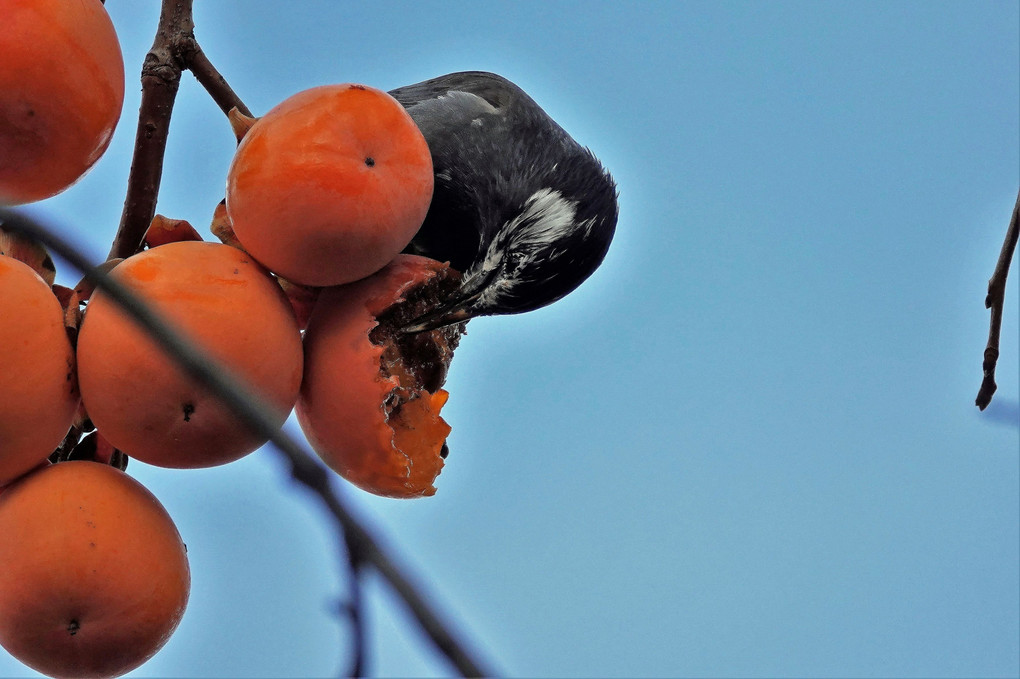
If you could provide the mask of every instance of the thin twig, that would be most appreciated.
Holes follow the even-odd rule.
[[[439,617],[425,597],[404,573],[380,542],[351,513],[332,484],[330,474],[305,447],[274,424],[276,420],[271,411],[258,397],[240,383],[217,362],[210,358],[152,310],[135,294],[88,261],[64,239],[32,220],[25,220],[12,226],[42,243],[80,271],[140,325],[186,373],[218,397],[254,434],[268,439],[290,464],[292,477],[318,496],[343,531],[348,545],[358,553],[359,560],[372,565],[390,585],[403,601],[422,629],[435,646],[463,676],[487,676],[491,675]]]
[[[991,311],[989,334],[983,358],[983,380],[975,402],[982,411],[989,405],[996,390],[995,371],[999,353],[1000,335],[1003,313],[1007,276],[1017,244],[1020,218],[1020,191],[1018,196],[1002,248],[992,276],[989,280],[985,304]]]
[[[251,112],[230,86],[225,79],[213,65],[199,46],[187,64],[187,68],[192,72],[196,79],[210,95],[223,112],[227,115],[232,108],[237,108],[239,112],[247,116],[252,116]]]
[[[352,544],[349,533],[344,534],[347,559],[349,566],[349,599],[343,607],[350,621],[352,641],[352,650],[347,677],[362,677],[366,675],[367,637],[362,600],[362,586],[361,577],[363,570],[363,562],[358,544]]]

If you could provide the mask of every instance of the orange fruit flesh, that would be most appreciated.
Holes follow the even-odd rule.
[[[450,394],[441,387],[454,350],[459,340],[460,330],[444,329],[404,336],[399,330],[402,325],[432,308],[450,285],[449,280],[436,277],[407,292],[405,298],[379,315],[379,324],[370,334],[373,343],[381,344],[380,375],[397,383],[384,400],[385,422],[393,432],[392,441],[395,450],[406,457],[408,481],[411,485],[428,487],[425,495],[435,494],[431,482],[440,472],[444,464],[442,449],[452,429],[439,414]]]
[[[418,379],[406,365],[395,344],[391,343],[384,347],[381,368],[382,374],[396,379],[398,384],[388,395],[384,403],[385,422],[392,431],[392,443],[395,450],[407,459],[407,482],[414,486],[428,486],[425,495],[432,495],[436,491],[430,484],[444,466],[441,450],[452,429],[440,415],[440,411],[448,400],[449,393],[441,387],[433,393],[423,388]]]

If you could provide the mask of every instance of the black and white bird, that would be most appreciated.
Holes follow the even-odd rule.
[[[483,315],[514,314],[541,308],[567,295],[589,277],[603,261],[615,231],[618,216],[617,191],[613,179],[589,150],[576,142],[521,89],[499,75],[483,72],[454,73],[391,91],[418,125],[430,147],[435,173],[435,185],[431,206],[421,228],[405,252],[448,262],[464,274],[459,289],[437,309],[403,327],[405,332],[429,330]]]

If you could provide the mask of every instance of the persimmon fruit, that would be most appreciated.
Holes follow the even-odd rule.
[[[383,91],[363,85],[345,84],[315,87],[289,97],[258,120],[242,138],[227,175],[226,206],[235,233],[242,246],[267,268],[289,280],[306,286],[333,286],[361,279],[381,269],[409,243],[426,217],[433,190],[433,168],[428,145],[413,120],[396,100]]]
[[[39,469],[12,484],[0,496],[0,644],[24,664],[53,677],[114,677],[140,666],[165,644],[182,618],[189,597],[190,575],[185,546],[170,516],[154,496],[139,483],[116,468],[95,462],[67,461]]]
[[[244,251],[217,243],[189,241],[168,243],[127,258],[113,269],[110,275],[140,295],[153,309],[241,380],[274,411],[281,426],[297,398],[302,372],[302,349],[300,335],[290,305],[276,281]],[[154,465],[177,468],[209,467],[237,460],[266,442],[254,434],[211,393],[185,374],[148,334],[99,289],[88,303],[77,341],[78,372],[83,404],[96,427],[113,446],[131,457]]]
[[[0,0],[3,27],[0,36],[0,204],[18,204],[47,198],[67,188],[88,171],[106,150],[121,113],[124,95],[124,63],[114,27],[101,0]]]
[[[61,442],[72,424],[79,401],[75,370],[75,357],[65,328],[63,310],[50,288],[29,266],[13,258],[0,255],[0,486],[43,462]]]
[[[425,332],[405,334],[399,328],[436,307],[440,299],[458,287],[460,275],[447,265],[422,257],[401,255],[375,275],[352,284],[325,289],[315,305],[305,335],[305,375],[296,409],[298,420],[310,444],[327,465],[358,487],[382,496],[409,498],[434,495],[434,482],[444,465],[445,443],[451,429],[439,414],[449,395],[442,387],[454,350],[464,329],[464,323]]]

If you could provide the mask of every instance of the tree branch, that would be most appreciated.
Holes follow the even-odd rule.
[[[1017,245],[1020,216],[1020,191],[1018,196],[1002,248],[992,276],[989,280],[985,304],[991,311],[989,334],[983,358],[983,381],[974,402],[982,411],[989,405],[996,390],[995,371],[999,353],[1000,335],[1004,305],[1006,282],[1013,255]]]
[[[270,409],[254,394],[243,386],[216,361],[212,360],[145,304],[140,298],[101,269],[91,264],[69,243],[33,220],[26,220],[6,225],[13,230],[20,231],[43,244],[81,272],[140,325],[186,373],[214,394],[257,435],[268,439],[289,463],[292,477],[318,497],[343,531],[348,547],[357,553],[357,561],[372,565],[401,598],[422,629],[435,646],[463,676],[490,676],[483,666],[453,633],[391,556],[389,552],[349,510],[332,484],[330,472],[323,467],[302,444],[275,425]]]
[[[252,116],[251,112],[209,60],[205,53],[196,43],[196,50],[191,57],[187,67],[224,113],[228,114],[232,108],[237,108],[243,115]]]
[[[192,11],[193,0],[164,0],[154,42],[144,61],[141,74],[142,94],[134,151],[128,181],[127,194],[119,226],[108,259],[129,257],[140,249],[143,235],[154,215],[159,189],[171,115],[183,70],[182,45],[194,43]]]
[[[343,608],[347,614],[352,628],[352,655],[347,676],[354,678],[366,676],[367,638],[363,611],[361,577],[363,563],[358,545],[352,543],[349,533],[344,532],[344,537],[349,567],[349,600]]]

